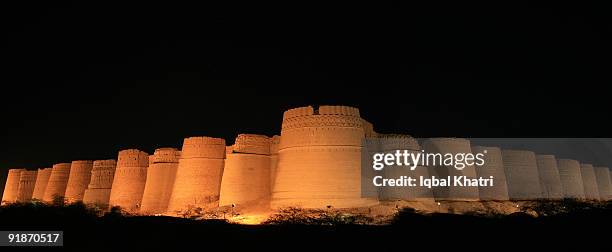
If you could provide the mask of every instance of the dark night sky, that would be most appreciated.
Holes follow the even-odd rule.
[[[411,134],[418,137],[441,136],[474,137],[610,137],[609,91],[604,87],[610,84],[612,21],[607,9],[595,6],[360,6],[307,6],[271,5],[197,6],[152,4],[126,5],[71,3],[24,3],[2,8],[2,57],[0,103],[0,169],[18,167],[35,168],[76,159],[116,158],[117,151],[126,148],[139,148],[150,152],[159,147],[180,147],[183,137],[199,135],[224,137],[230,144],[238,133],[278,134],[283,111],[292,107],[313,104],[344,104],[358,106],[364,117],[374,123],[377,131]]]

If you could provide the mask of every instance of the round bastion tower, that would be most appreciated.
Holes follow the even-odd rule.
[[[118,156],[116,168],[110,193],[109,206],[119,206],[123,209],[129,212],[136,212],[140,207],[146,181],[148,162],[149,164],[149,157],[148,153],[135,149],[121,150]]]
[[[225,141],[224,139],[208,137],[190,137],[184,139],[181,156],[178,162],[175,181],[168,205],[168,214],[172,215],[199,208],[205,209],[218,207],[219,201],[219,195],[226,151]]]
[[[117,163],[114,159],[110,159],[106,160],[95,160],[93,163],[93,167],[91,171],[91,177],[87,188],[84,193],[83,200],[84,204],[90,204],[97,205],[101,207],[106,207],[109,203],[111,188],[113,183],[115,171]]]
[[[377,204],[378,200],[374,198],[363,198],[361,194],[361,161],[362,141],[365,136],[362,119],[357,108],[345,106],[321,106],[317,109],[307,106],[288,110],[284,113],[280,141],[278,148],[278,161],[271,202],[271,208],[278,208],[294,206],[308,208],[324,208],[328,207],[343,208],[365,207]]]

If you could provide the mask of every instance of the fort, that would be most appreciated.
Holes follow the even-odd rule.
[[[105,209],[115,206],[133,214],[152,215],[182,215],[188,213],[220,210],[266,212],[288,207],[322,209],[371,209],[394,202],[411,202],[422,207],[437,201],[436,209],[440,209],[440,202],[465,202],[476,205],[488,201],[514,202],[530,200],[571,198],[581,200],[608,200],[612,198],[612,185],[609,168],[605,167],[533,152],[528,150],[513,150],[492,146],[475,146],[467,139],[446,137],[418,140],[406,134],[384,134],[376,132],[373,124],[361,117],[359,109],[348,106],[307,106],[286,110],[282,116],[281,130],[278,135],[239,134],[231,145],[226,145],[225,139],[206,136],[186,137],[181,148],[157,148],[151,156],[145,151],[134,149],[120,150],[117,160],[77,160],[31,171],[21,168],[9,170],[2,197],[2,204],[35,200],[77,202],[99,206]],[[448,153],[456,162],[429,164],[406,159],[424,153]],[[374,153],[394,152],[389,158],[389,163],[382,159],[385,169],[373,169]],[[371,168],[364,171],[381,172],[377,176],[364,172],[363,166]],[[463,154],[486,153],[472,158]],[[375,181],[391,186],[372,186]]]

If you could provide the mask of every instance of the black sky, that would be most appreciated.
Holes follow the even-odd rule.
[[[0,169],[18,167],[35,168],[72,160],[114,158],[119,149],[136,148],[151,152],[158,147],[180,147],[183,137],[198,135],[224,137],[230,144],[238,133],[278,134],[283,111],[292,107],[313,104],[345,104],[359,107],[364,117],[374,123],[377,131],[410,134],[419,137],[442,136],[473,137],[610,137],[609,95],[612,24],[608,9],[595,6],[477,6],[325,5],[197,5],[137,4],[79,3],[19,3],[0,9],[3,26],[0,107]]]

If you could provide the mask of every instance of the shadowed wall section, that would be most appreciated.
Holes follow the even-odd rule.
[[[472,151],[474,154],[479,153],[486,153],[484,156],[484,164],[481,166],[475,166],[476,171],[478,176],[485,178],[494,177],[495,184],[490,187],[479,187],[479,195],[481,200],[509,200],[508,190],[506,177],[503,164],[501,149],[496,147],[473,146]]]
[[[562,199],[564,195],[562,187],[556,158],[552,155],[536,155],[537,162],[539,175],[539,179],[542,192],[542,197],[545,199]]]
[[[364,136],[364,130],[358,109],[345,106],[321,106],[316,110],[310,106],[288,110],[284,113],[279,148],[278,161],[271,202],[271,208],[278,208],[294,206],[308,208],[324,208],[328,207],[343,208],[361,207],[373,205],[378,203],[377,199],[361,198],[361,162],[362,140]]]
[[[70,174],[66,191],[65,198],[68,203],[72,203],[78,201],[82,201],[83,197],[91,178],[91,171],[93,167],[93,161],[89,160],[81,160],[77,161],[72,161],[71,166]]]
[[[116,170],[114,176],[109,203],[110,206],[118,206],[129,212],[137,212],[140,206],[146,181],[148,162],[149,164],[148,156],[149,157],[148,153],[136,149],[120,150],[118,157]]]
[[[456,138],[432,138],[424,141],[423,144],[423,149],[428,153],[456,154],[461,153],[470,153],[471,151],[470,141],[466,139]],[[477,187],[446,186],[446,187],[439,186],[434,188],[434,193],[436,200],[474,201],[479,200],[479,191]],[[433,176],[445,178],[448,176],[465,176],[470,179],[475,179],[477,176],[475,166],[466,166],[463,170],[459,170],[452,166],[442,166],[444,165],[430,168],[430,174]]]
[[[595,173],[593,165],[589,164],[581,164],[581,170],[580,168],[581,174],[585,196],[586,199],[591,200],[599,200],[600,197],[595,176]]]
[[[509,198],[512,200],[532,200],[542,198],[542,192],[539,180],[539,175],[535,153],[530,151],[516,150],[502,150],[502,157],[508,186]]]
[[[558,159],[558,167],[563,190],[564,192],[564,197],[567,198],[581,199],[585,198],[584,188],[581,173],[580,163],[578,161],[569,159]]]
[[[65,194],[66,189],[70,173],[71,163],[61,163],[53,165],[50,177],[43,197],[43,201],[50,202],[59,197],[63,198]]]
[[[22,171],[20,175],[19,185],[17,197],[17,201],[20,202],[26,202],[31,200],[32,198],[37,176],[37,171],[29,171],[25,170],[27,171]]]
[[[116,167],[116,161],[112,159],[107,160],[95,160],[93,163],[92,173],[88,187],[84,193],[83,202],[86,204],[91,204],[98,205],[102,207],[107,207],[109,203],[111,189],[114,178]]]
[[[150,214],[162,214],[166,212],[174,184],[179,159],[181,155],[181,152],[174,148],[159,148],[161,149],[156,149],[153,155],[149,156],[149,166],[147,170],[147,178],[142,200],[141,213]]]
[[[35,185],[32,197],[33,199],[42,200],[44,196],[45,190],[47,186],[49,178],[51,174],[52,168],[46,168],[42,169],[38,169],[37,174],[36,184]]]
[[[609,169],[606,167],[594,167],[597,185],[601,200],[608,200],[612,199],[612,186],[610,182],[610,178]]]
[[[224,165],[224,161],[226,152],[225,139],[206,137],[192,137],[184,139],[181,156],[176,173],[176,178],[168,206],[168,214],[178,214],[182,212],[197,208],[211,208],[218,207],[219,201],[219,194]]]

